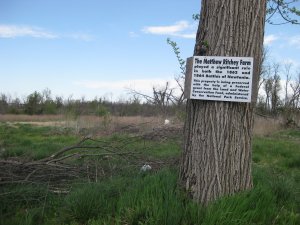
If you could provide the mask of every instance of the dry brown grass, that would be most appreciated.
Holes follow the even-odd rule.
[[[63,115],[32,115],[34,116],[26,115],[0,115],[0,122],[8,122],[12,125],[16,123],[26,124],[30,124],[38,126],[51,126],[64,127],[74,129],[75,133],[79,133],[83,130],[90,131],[94,134],[110,134],[124,129],[133,132],[142,132],[146,131],[151,130],[155,127],[162,126],[164,123],[164,118],[160,117],[144,117],[140,116],[124,117],[108,116],[104,117],[92,116],[93,115],[88,116],[86,115],[75,118],[68,117]]]
[[[34,116],[26,115],[0,115],[0,122],[20,123],[24,123],[31,124],[39,126],[59,126],[71,128],[75,129],[76,133],[83,129],[91,129],[96,130],[98,134],[110,134],[116,131],[126,128],[136,129],[136,132],[143,131],[147,131],[151,130],[155,127],[163,126],[165,118],[159,117],[144,117],[140,116],[124,117],[108,116],[110,117],[86,116],[81,116],[76,119],[71,119],[63,115],[32,115]],[[256,115],[254,125],[254,135],[260,136],[264,136],[269,135],[275,132],[283,129],[283,123],[281,119],[276,119],[267,117],[257,116]],[[183,126],[183,123],[171,119],[171,123],[179,126]]]
[[[96,135],[111,134],[123,130],[130,130],[133,132],[142,132],[146,131],[163,124],[164,119],[159,117],[144,117],[140,116],[124,117],[110,116],[106,117],[88,116],[81,116],[74,120],[65,120],[64,127],[74,128],[77,133],[84,129],[89,131]]]
[[[63,115],[22,115],[6,114],[4,115],[0,114],[0,122],[28,122],[32,123],[37,122],[55,122],[59,121],[72,120]],[[146,122],[163,123],[163,118],[157,117],[144,117],[140,116],[122,117],[118,117],[112,116],[107,119],[113,120],[111,121],[113,122],[117,122],[117,123],[125,125],[130,124],[138,124]],[[93,124],[103,121],[106,117],[103,117],[83,115],[77,118],[83,123],[87,123],[85,124],[89,127]]]
[[[263,117],[258,115],[255,117],[254,124],[254,129],[253,131],[254,135],[259,136],[266,136],[271,135],[271,134],[281,130],[284,129],[283,123],[281,119],[277,118]]]
[[[64,120],[64,116],[62,115],[22,115],[6,114],[4,115],[0,114],[0,122],[43,122],[56,121],[60,121]]]

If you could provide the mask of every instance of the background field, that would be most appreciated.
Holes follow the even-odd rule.
[[[152,129],[159,126],[163,125],[165,119],[169,119],[173,125],[178,126],[183,126],[182,120],[176,117],[167,117],[165,118],[154,116],[145,117],[141,116],[128,116],[124,117],[116,116],[102,117],[90,115],[82,115],[75,119],[69,117],[65,115],[24,115],[4,114],[0,114],[0,122],[19,123],[29,124],[43,126],[49,126],[66,127],[80,131],[80,129],[90,129],[89,132],[92,132],[91,128],[97,128],[98,132],[108,131],[110,132],[114,132],[123,127],[128,126],[134,126],[138,129]],[[266,135],[271,134],[279,130],[283,129],[286,121],[282,118],[278,118],[266,117],[257,115],[255,119],[254,128],[254,135]]]

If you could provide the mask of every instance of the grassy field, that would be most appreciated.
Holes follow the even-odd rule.
[[[97,149],[93,150],[98,156],[71,159],[66,162],[95,171],[92,176],[76,178],[66,183],[65,192],[55,192],[50,181],[46,182],[1,183],[4,178],[0,178],[0,225],[27,224],[87,224],[91,225],[102,224],[146,224],[169,225],[184,224],[188,225],[201,224],[242,224],[300,224],[300,130],[285,130],[262,136],[255,136],[253,144],[253,172],[254,186],[253,190],[222,198],[205,208],[191,201],[177,185],[178,171],[178,159],[180,155],[180,144],[177,139],[163,139],[159,138],[152,140],[134,137],[123,133],[97,138]],[[24,162],[37,161],[49,156],[67,146],[72,146],[83,138],[72,129],[58,126],[53,127],[35,126],[28,124],[1,122],[0,127],[0,160],[18,160]],[[154,168],[147,172],[141,172],[140,168],[144,163],[148,163]],[[104,155],[111,151],[123,154],[117,155]],[[95,142],[87,142],[86,146],[92,147]],[[61,181],[60,188],[65,185]]]

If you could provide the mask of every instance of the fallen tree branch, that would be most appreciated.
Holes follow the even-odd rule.
[[[165,164],[144,155],[140,154],[140,152],[129,149],[134,143],[147,140],[165,140],[168,138],[178,138],[182,132],[182,128],[166,127],[161,127],[152,130],[151,132],[144,134],[121,138],[116,140],[110,140],[106,141],[94,139],[90,137],[83,137],[80,141],[73,145],[62,148],[52,155],[36,161],[21,161],[21,159],[11,158],[4,160],[0,159],[0,185],[22,183],[42,183],[61,190],[66,190],[60,185],[66,185],[75,179],[98,181],[102,177],[107,176],[111,176],[119,172],[128,167],[132,167],[139,168],[146,163],[151,162],[155,168],[159,168]],[[150,147],[146,146],[144,141],[143,152]],[[124,163],[119,163],[122,159]]]

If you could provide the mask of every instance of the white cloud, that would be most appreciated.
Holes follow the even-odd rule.
[[[155,79],[135,79],[131,80],[109,81],[75,81],[74,80],[73,85],[83,88],[97,90],[104,92],[111,92],[113,93],[123,91],[135,90],[141,93],[144,93],[150,95],[152,92],[152,88],[155,87],[159,88],[165,86],[166,82],[168,82],[170,88],[175,88],[175,90],[177,86],[175,81],[173,78],[167,79],[153,78]],[[176,89],[175,92],[176,94]]]
[[[51,39],[66,38],[84,41],[91,41],[95,38],[91,35],[83,33],[79,33],[61,34],[51,32],[39,27],[32,26],[16,25],[8,25],[0,24],[0,38],[10,38],[25,37],[40,38],[47,39]]]
[[[196,37],[196,33],[192,33],[188,34],[179,34],[174,36],[178,36],[184,38],[191,39],[195,39]]]
[[[196,36],[196,31],[195,33],[196,28],[197,27],[193,25],[195,24],[191,24],[187,21],[179,21],[180,22],[176,22],[174,25],[164,26],[148,26],[143,28],[142,31],[143,32],[148,34],[161,35],[167,35],[180,37],[185,38],[195,38]]]
[[[7,25],[0,25],[0,38],[10,38],[23,37],[27,37],[42,38],[51,39],[58,38],[58,35],[55,34],[44,30],[44,29],[37,27],[27,26]]]
[[[143,28],[143,32],[147,33],[156,34],[160,34],[158,35],[165,34],[174,34],[182,31],[188,28],[189,26],[188,22],[186,21],[180,21],[175,24],[176,25],[164,26],[153,26],[145,27]]]
[[[110,81],[75,81],[74,83],[75,85],[90,89],[109,89],[113,90],[120,89],[128,89],[134,89],[137,87],[142,90],[145,89],[152,89],[153,86],[159,85],[163,85],[163,84],[168,81],[166,79],[162,79],[156,78],[158,79],[136,79],[130,80]]]
[[[296,36],[292,36],[288,38],[288,40],[289,44],[294,46],[298,48],[300,48],[300,35],[294,35]]]
[[[271,45],[272,43],[273,42],[279,38],[279,37],[272,34],[270,35],[266,35],[264,38],[264,45]]]

